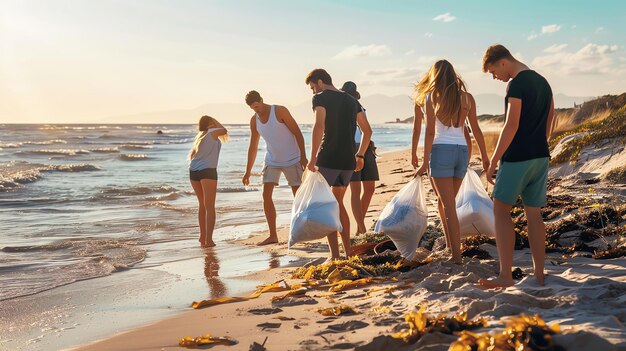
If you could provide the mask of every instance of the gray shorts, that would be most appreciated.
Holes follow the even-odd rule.
[[[322,174],[328,183],[330,187],[336,186],[340,186],[344,187],[349,185],[352,175],[354,171],[352,170],[346,170],[334,169],[323,167],[318,167],[318,171]]]
[[[468,165],[468,147],[465,145],[443,144],[434,144],[432,146],[429,167],[430,165],[430,176],[436,178],[444,178],[451,177],[463,179],[467,171]]]
[[[263,183],[272,183],[278,186],[279,182],[281,173],[284,174],[289,186],[300,186],[302,182],[303,169],[299,162],[289,166],[283,167],[265,166],[262,171],[263,177]]]

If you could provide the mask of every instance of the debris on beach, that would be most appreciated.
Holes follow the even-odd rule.
[[[422,306],[419,311],[410,313],[405,316],[405,322],[409,325],[409,329],[396,333],[391,337],[402,340],[405,344],[412,344],[416,342],[422,337],[427,334],[437,332],[450,335],[461,331],[487,327],[487,322],[484,318],[468,321],[466,313],[459,313],[450,317],[442,315],[435,318],[431,318],[425,313],[426,307]]]
[[[529,316],[522,313],[520,316],[512,317],[506,324],[505,330],[498,334],[490,335],[486,333],[478,334],[465,330],[461,331],[458,341],[451,344],[449,351],[491,350],[507,351],[528,350],[565,351],[563,347],[554,344],[553,335],[560,333],[560,327],[557,323],[549,327],[539,315]]]
[[[339,305],[341,306],[332,307],[318,310],[319,313],[324,316],[337,316],[347,314],[355,314],[356,312],[352,307],[345,305]]]
[[[208,300],[204,300],[197,302],[195,300],[192,304],[192,308],[197,309],[210,306],[227,303],[238,302],[244,301],[257,298],[262,294],[268,292],[279,292],[291,290],[291,286],[290,288],[284,280],[280,280],[271,284],[263,285],[256,287],[259,289],[254,293],[247,297],[233,297],[217,298]]]
[[[225,337],[214,337],[210,334],[206,334],[206,335],[194,338],[188,336],[180,339],[179,342],[179,346],[189,348],[196,348],[208,345],[221,345],[230,346],[238,344],[238,341],[227,336]]]

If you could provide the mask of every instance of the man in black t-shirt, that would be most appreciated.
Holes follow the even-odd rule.
[[[315,122],[312,132],[312,144],[310,160],[307,167],[311,172],[319,171],[330,185],[339,205],[342,228],[341,238],[347,258],[351,256],[350,235],[350,223],[347,211],[343,203],[343,198],[353,172],[362,170],[364,162],[363,158],[370,141],[372,132],[371,128],[357,101],[346,93],[334,87],[330,76],[324,69],[315,69],[307,75],[305,81],[315,94],[312,100],[312,105],[315,116]],[[340,259],[337,237],[337,233],[329,233],[328,238],[332,259]],[[354,137],[357,123],[363,134],[360,145],[359,150],[356,150]]]
[[[478,283],[489,288],[510,286],[514,284],[512,277],[512,263],[515,235],[510,213],[512,207],[521,195],[528,224],[528,236],[533,260],[534,274],[539,284],[544,285],[545,229],[540,208],[546,204],[547,180],[549,157],[548,141],[553,128],[554,107],[552,91],[546,79],[513,57],[503,45],[494,45],[488,48],[483,58],[483,71],[492,74],[493,78],[508,83],[505,104],[506,121],[500,136],[487,173],[487,180],[492,183],[496,165],[500,162],[493,192],[496,237],[500,266],[499,276],[492,279],[481,279]]]

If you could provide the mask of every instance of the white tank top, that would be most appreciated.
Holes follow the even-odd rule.
[[[265,141],[267,150],[264,161],[266,166],[277,167],[286,167],[300,162],[300,151],[295,137],[285,124],[278,121],[275,114],[275,106],[271,104],[270,112],[268,120],[265,124],[260,121],[258,114],[255,114],[256,120],[256,129]]]
[[[435,117],[435,136],[432,144],[442,144],[463,145],[467,145],[464,133],[464,123],[459,127],[449,126],[451,127],[446,126],[440,121],[438,117]],[[427,97],[427,103],[431,103],[430,98],[430,94]]]

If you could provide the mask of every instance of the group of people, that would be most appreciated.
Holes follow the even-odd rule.
[[[512,56],[508,49],[498,44],[489,47],[484,54],[482,70],[494,78],[508,83],[505,100],[506,120],[493,155],[489,157],[476,115],[476,102],[451,64],[445,60],[437,60],[415,87],[415,117],[412,141],[412,165],[417,169],[416,176],[428,174],[438,199],[438,207],[448,248],[455,263],[462,263],[460,226],[456,211],[455,199],[468,168],[471,151],[471,135],[475,139],[480,152],[483,170],[489,182],[495,184],[493,192],[496,238],[501,272],[496,278],[478,281],[487,288],[513,285],[512,262],[515,235],[510,213],[512,207],[521,195],[528,222],[528,230],[535,275],[541,285],[544,281],[545,229],[540,210],[546,203],[547,177],[549,156],[548,143],[554,120],[554,106],[551,88],[546,79]],[[326,180],[338,202],[342,229],[340,234],[346,258],[351,255],[349,216],[343,202],[346,190],[350,185],[352,212],[357,224],[357,234],[366,232],[364,218],[375,188],[375,182],[379,177],[371,129],[355,83],[347,81],[340,90],[334,86],[330,75],[324,69],[314,69],[304,78],[314,94],[312,101],[315,122],[313,126],[310,155],[307,160],[303,136],[297,123],[286,107],[266,104],[258,92],[250,91],[245,98],[246,103],[255,113],[250,120],[250,139],[246,170],[241,182],[248,186],[260,138],[267,144],[263,170],[263,206],[269,229],[269,236],[258,245],[277,243],[276,214],[271,194],[283,173],[295,196],[304,171],[319,172]],[[215,246],[212,236],[215,221],[215,194],[217,186],[217,164],[221,143],[228,135],[226,129],[214,118],[203,116],[199,123],[199,131],[190,155],[190,179],[199,202],[200,243],[204,246]],[[338,233],[328,233],[331,260],[340,258]],[[420,164],[417,150],[423,119],[426,125],[423,157]]]

